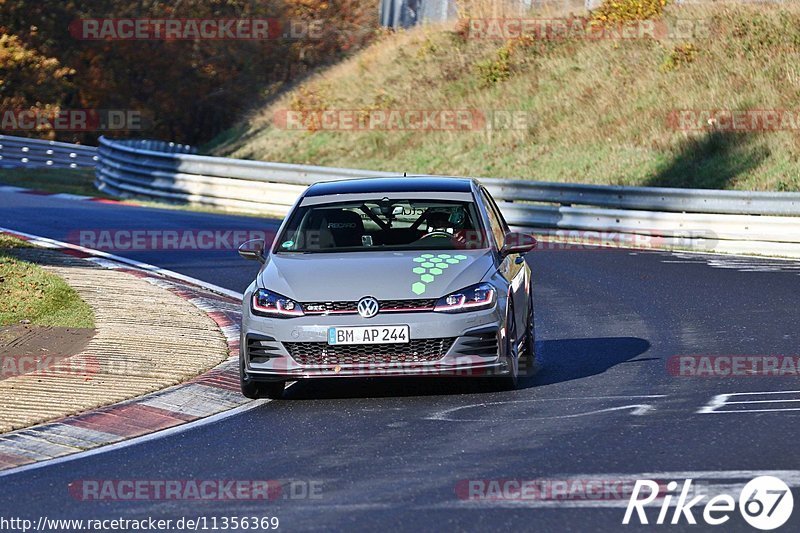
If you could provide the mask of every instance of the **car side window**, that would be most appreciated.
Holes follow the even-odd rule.
[[[491,198],[485,190],[482,190],[482,195],[489,219],[492,232],[494,235],[498,248],[502,248],[504,244],[506,231],[505,226],[505,222],[497,210],[496,206]]]
[[[488,199],[491,205],[494,209],[498,219],[499,219],[502,228],[504,232],[504,235],[508,233],[510,229],[499,207],[493,197],[484,189],[484,192]]]

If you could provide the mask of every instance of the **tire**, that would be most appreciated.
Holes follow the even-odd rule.
[[[276,381],[274,382],[264,382],[258,384],[260,392],[259,393],[260,397],[275,400],[282,399],[285,388],[285,382],[281,381]]]
[[[271,399],[281,399],[285,389],[285,382],[281,381],[269,382],[256,382],[248,379],[244,368],[244,360],[241,356],[239,368],[240,372],[240,386],[242,394],[247,398],[252,399],[268,398]]]
[[[513,309],[513,305],[510,301],[506,319],[506,336],[505,341],[504,356],[508,358],[511,370],[508,375],[493,378],[496,389],[502,391],[508,391],[517,389],[519,382],[519,354],[517,348],[517,337]]]
[[[526,323],[527,324],[523,348],[524,352],[520,356],[519,375],[526,377],[533,375],[536,363],[535,342],[535,313],[532,295],[529,295],[528,308],[528,313]]]

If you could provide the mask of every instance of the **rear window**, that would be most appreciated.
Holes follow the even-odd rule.
[[[474,202],[427,200],[383,200],[324,204],[299,207],[292,215],[276,246],[275,253],[295,253],[406,250],[440,250],[481,249],[487,247],[487,240],[479,220]]]

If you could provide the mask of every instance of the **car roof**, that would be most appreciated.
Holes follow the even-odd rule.
[[[461,177],[415,176],[400,176],[396,177],[384,177],[360,178],[316,183],[307,189],[305,196],[323,196],[341,194],[366,194],[388,192],[471,192],[472,179]]]

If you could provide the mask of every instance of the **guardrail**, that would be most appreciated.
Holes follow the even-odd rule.
[[[800,257],[800,193],[784,193],[606,186],[539,182],[522,180],[480,179],[497,199],[510,225],[539,229],[554,238],[570,238],[571,232],[612,232],[623,235],[658,237],[658,246]],[[101,137],[95,185],[101,190],[118,196],[141,196],[154,199],[195,203],[262,214],[284,214],[307,185],[318,181],[347,179],[368,176],[398,176],[396,173],[242,160],[196,155],[190,147],[155,141],[116,141]]]
[[[88,168],[95,167],[97,160],[97,148],[95,147],[20,137],[0,135],[0,167],[57,168]]]

